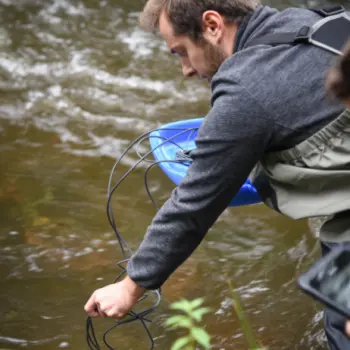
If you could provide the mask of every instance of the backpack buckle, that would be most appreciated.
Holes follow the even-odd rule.
[[[294,41],[296,43],[304,43],[309,41],[309,37],[310,31],[311,28],[307,26],[303,26],[296,35]]]

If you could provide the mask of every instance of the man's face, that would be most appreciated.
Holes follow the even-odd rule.
[[[210,81],[213,76],[226,58],[222,50],[204,39],[200,43],[196,43],[187,36],[176,36],[174,35],[172,26],[164,11],[160,17],[159,26],[160,33],[172,53],[177,55],[180,59],[184,76],[188,77],[197,76],[201,78],[205,78]]]

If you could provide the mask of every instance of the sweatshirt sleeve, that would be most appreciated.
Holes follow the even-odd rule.
[[[200,243],[208,231],[236,194],[270,143],[273,131],[273,121],[246,89],[223,73],[218,73],[212,83],[212,107],[199,130],[195,150],[191,152],[192,162],[185,177],[155,216],[139,248],[130,259],[127,269],[129,277],[139,286],[149,289],[158,289],[176,269],[180,265],[188,258]]]

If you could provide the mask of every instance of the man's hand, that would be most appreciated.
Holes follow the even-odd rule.
[[[127,314],[132,308],[140,297],[144,294],[145,290],[144,288],[140,287],[127,276],[123,281],[109,285],[103,288],[96,290],[91,296],[84,308],[87,313],[92,317],[107,317],[121,319],[127,315]]]

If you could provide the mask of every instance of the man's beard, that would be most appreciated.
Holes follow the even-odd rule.
[[[207,76],[210,81],[212,77],[213,77],[218,70],[222,64],[226,59],[225,55],[224,54],[220,49],[205,41],[204,46],[204,57],[207,63],[208,67],[207,72]]]

